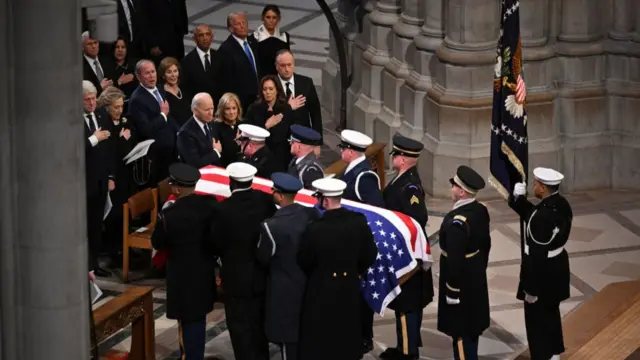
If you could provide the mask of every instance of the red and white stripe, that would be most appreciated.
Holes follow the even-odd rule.
[[[516,83],[516,92],[515,94],[517,103],[519,104],[523,104],[526,98],[526,85],[524,80],[521,74],[519,74]]]

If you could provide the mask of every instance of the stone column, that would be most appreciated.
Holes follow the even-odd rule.
[[[493,74],[497,41],[499,34],[499,1],[491,0],[448,0],[444,2],[445,22],[444,39],[436,51],[438,62],[434,64],[436,76],[433,80],[433,85],[427,91],[428,98],[426,106],[423,125],[426,131],[424,139],[426,153],[421,156],[420,171],[427,192],[437,196],[447,196],[450,188],[447,180],[460,164],[470,165],[477,169],[486,177],[488,163]]]
[[[80,5],[78,1],[34,0],[2,1],[3,7],[10,3],[11,16],[3,21],[2,39],[2,53],[4,69],[1,87],[0,146],[1,172],[0,185],[4,191],[0,204],[1,240],[2,247],[0,251],[2,352],[2,360],[35,359],[87,359],[89,352],[87,253],[85,220],[84,135],[81,107]],[[11,35],[8,47],[6,33]]]
[[[608,131],[607,114],[607,102],[604,85],[606,76],[602,22],[605,4],[600,0],[562,0],[560,33],[555,48],[558,59],[558,67],[563,72],[558,76],[560,89],[557,105],[556,120],[564,137],[564,144],[560,159],[561,171],[565,173],[564,190],[571,191],[589,188],[602,188],[611,186],[611,172],[602,169],[611,169],[612,162],[610,139],[605,135]]]
[[[375,9],[376,0],[363,0],[362,4],[364,15],[362,20],[363,24],[363,31],[356,36],[353,43],[351,60],[352,64],[352,82],[347,94],[347,114],[350,119],[353,117],[354,113],[355,104],[360,94],[363,82],[363,72],[359,70],[362,65],[364,52],[368,49],[372,25],[369,16]]]
[[[392,28],[399,21],[400,7],[400,0],[378,0],[372,12],[365,17],[364,27],[362,37],[365,49],[362,55],[362,59],[359,65],[361,76],[359,93],[355,102],[349,127],[372,135],[374,120],[381,110],[382,106],[382,73],[386,64],[390,61]]]

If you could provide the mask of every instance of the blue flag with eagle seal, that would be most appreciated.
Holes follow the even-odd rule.
[[[494,71],[494,87],[491,131],[490,169],[489,182],[506,200],[517,182],[526,182],[528,171],[528,141],[526,103],[526,88],[522,66],[522,48],[520,36],[520,25],[519,12],[520,0],[502,0],[500,34]]]

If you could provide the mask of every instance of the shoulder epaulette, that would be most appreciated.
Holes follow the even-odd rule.
[[[453,219],[454,220],[459,220],[466,223],[467,218],[465,216],[461,215],[455,215]]]

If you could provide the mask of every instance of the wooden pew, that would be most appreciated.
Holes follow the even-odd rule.
[[[563,326],[565,349],[562,359],[569,359],[573,360],[586,359],[627,360],[640,348],[640,295],[640,281],[628,281],[610,284],[563,318]],[[528,348],[523,353],[517,356],[516,360],[531,360]]]
[[[127,288],[123,293],[93,311],[95,325],[96,339],[98,344],[102,342],[115,333],[131,324],[132,328],[131,347],[127,360],[155,360],[155,335],[152,292],[155,288],[147,286],[137,286]]]
[[[380,179],[380,184],[383,188],[385,184],[385,158],[387,155],[384,151],[387,143],[374,143],[366,149],[365,156],[372,166],[372,170],[376,172]],[[342,175],[348,164],[342,160],[338,160],[325,170],[325,174],[335,174],[336,178]]]

